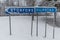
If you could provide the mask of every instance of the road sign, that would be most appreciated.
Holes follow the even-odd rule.
[[[55,7],[39,7],[35,8],[35,10],[36,13],[45,12],[57,12],[57,8]]]
[[[5,9],[5,12],[10,14],[11,13],[34,13],[47,12],[57,12],[57,8],[55,7],[20,7],[22,8],[14,7],[9,7]]]
[[[8,8],[4,11],[6,11],[6,13],[34,13],[34,8]]]
[[[36,32],[36,36],[38,36],[38,13],[45,12],[45,13],[50,12],[56,13],[57,12],[57,8],[55,7],[20,7],[22,8],[16,7],[7,7],[5,10],[6,13],[9,14],[14,13],[18,14],[22,13],[37,13],[37,23]],[[9,20],[10,32],[10,36],[11,34],[11,15],[9,15]],[[33,25],[33,21],[32,19],[32,24],[31,29]],[[31,30],[31,36],[32,34],[32,28]],[[46,30],[44,31],[46,32]],[[46,33],[44,34],[46,35]],[[33,15],[34,14],[32,14],[32,15]]]

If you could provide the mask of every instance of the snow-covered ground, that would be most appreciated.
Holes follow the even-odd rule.
[[[0,17],[0,40],[60,40],[60,28],[58,27],[55,28],[55,39],[53,39],[53,26],[48,24],[47,25],[47,36],[48,37],[44,38],[45,33],[44,35],[45,31],[45,23],[44,18],[46,17],[40,16],[39,17],[39,26],[38,24],[39,28],[38,33],[38,37],[36,37],[36,15],[34,19],[35,19],[34,22],[33,32],[33,34],[32,38],[30,32],[31,34],[31,16],[11,16],[12,22],[12,35],[10,37],[9,32],[9,17],[7,16],[3,16],[5,17]],[[53,24],[53,23],[52,22],[52,24]]]

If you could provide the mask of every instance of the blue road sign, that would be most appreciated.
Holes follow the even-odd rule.
[[[57,12],[57,8],[55,7],[39,7],[35,8],[35,10],[36,13],[45,12]]]
[[[7,8],[6,7],[5,12],[9,14],[12,13],[34,13],[47,12],[57,12],[57,8],[55,7],[32,7],[34,8],[26,7],[22,8],[24,7],[18,8],[19,7],[14,8],[16,7],[9,7],[11,8]]]
[[[4,11],[6,11],[6,13],[34,13],[34,8],[8,8]]]

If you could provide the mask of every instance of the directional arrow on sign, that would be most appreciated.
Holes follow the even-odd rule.
[[[34,13],[34,8],[7,8],[6,7],[5,12],[10,13]]]

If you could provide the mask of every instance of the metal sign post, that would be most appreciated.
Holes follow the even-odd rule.
[[[11,15],[9,13],[9,24],[10,32],[10,36],[12,34],[11,31]]]
[[[46,17],[45,28],[45,36],[46,38],[47,28],[47,14],[46,12]]]
[[[54,24],[53,31],[53,40],[55,38],[54,34],[55,36],[55,32],[56,20],[56,11],[54,14],[54,19],[53,20]]]
[[[32,15],[31,26],[31,35],[32,37],[33,29],[33,13]]]
[[[36,27],[36,36],[38,36],[38,14],[37,12],[37,16]]]

